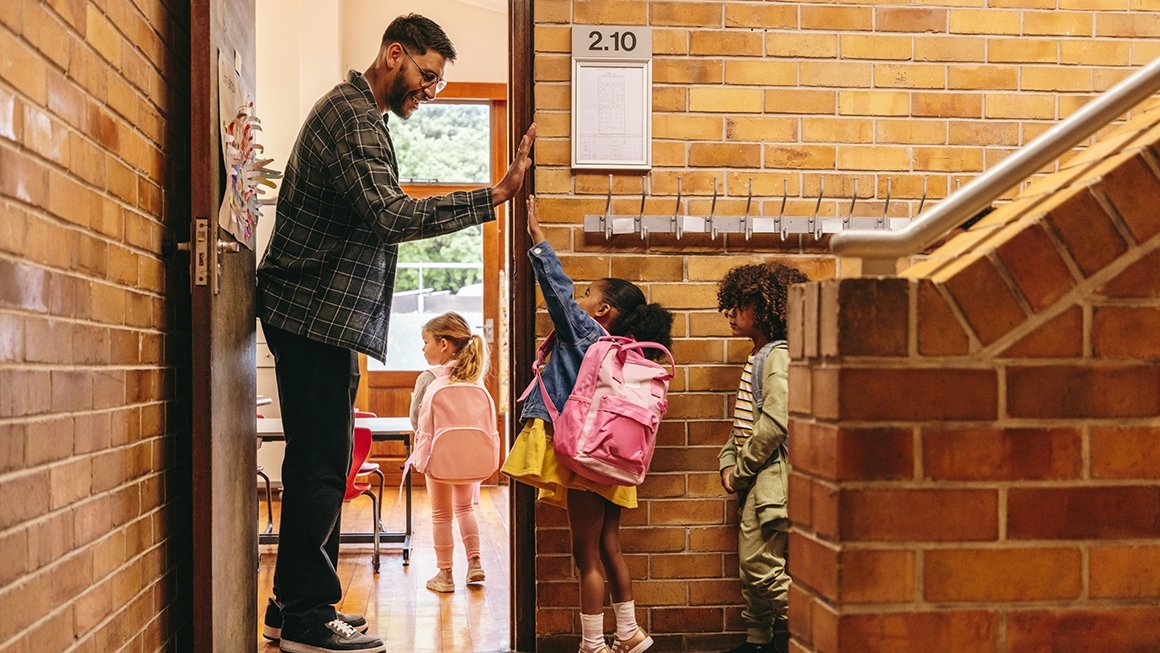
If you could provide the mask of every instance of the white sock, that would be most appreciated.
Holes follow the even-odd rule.
[[[625,602],[612,604],[616,618],[616,638],[621,641],[625,641],[633,636],[639,628],[635,615],[635,601],[627,601]]]
[[[589,615],[580,613],[582,637],[581,651],[588,653],[596,653],[602,651],[606,645],[603,634],[603,615],[599,614]]]

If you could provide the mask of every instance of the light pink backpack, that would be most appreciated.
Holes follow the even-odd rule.
[[[484,386],[472,383],[449,383],[444,367],[443,376],[436,371],[437,377],[428,387],[420,409],[414,450],[406,465],[435,480],[453,484],[477,483],[488,478],[499,468],[500,446],[494,402]]]
[[[554,449],[559,461],[572,471],[591,480],[610,485],[635,486],[642,483],[650,466],[660,421],[667,409],[668,384],[675,375],[675,363],[671,354],[663,345],[616,336],[603,336],[586,350],[574,387],[562,410],[557,413],[538,372],[554,342],[554,333],[541,346],[533,369],[546,407],[552,419]],[[648,359],[640,352],[646,349],[660,350],[668,357],[669,368]]]

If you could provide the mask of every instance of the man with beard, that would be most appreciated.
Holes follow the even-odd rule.
[[[406,196],[399,185],[397,163],[387,124],[387,111],[404,120],[444,88],[443,69],[457,54],[445,32],[432,20],[414,14],[398,17],[388,26],[373,64],[363,73],[354,71],[313,106],[294,145],[278,199],[274,232],[258,271],[257,312],[274,358],[286,444],[282,473],[283,493],[274,594],[266,609],[263,634],[288,652],[385,651],[382,640],[368,635],[365,617],[335,612],[343,591],[336,571],[342,506],[352,449],[353,406],[359,379],[357,351],[384,359],[399,243],[446,234],[495,219],[494,208],[516,195],[530,166],[529,152],[536,133],[534,124],[522,138],[515,159],[497,186],[418,200]]]

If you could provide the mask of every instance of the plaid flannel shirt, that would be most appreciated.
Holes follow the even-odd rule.
[[[419,200],[405,195],[398,182],[397,163],[385,116],[378,111],[369,83],[361,73],[351,70],[345,80],[320,99],[310,111],[293,148],[278,198],[274,231],[258,271],[257,311],[263,323],[327,344],[353,349],[384,361],[399,242],[435,237],[495,219],[490,187]]]

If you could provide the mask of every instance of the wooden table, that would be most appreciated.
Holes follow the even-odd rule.
[[[374,441],[394,441],[403,442],[408,458],[411,452],[413,433],[409,418],[402,417],[355,418],[355,426],[370,428]],[[404,483],[405,511],[405,526],[403,531],[380,531],[380,541],[384,543],[402,543],[403,564],[408,566],[412,532],[412,474],[408,474]],[[257,418],[257,437],[263,441],[285,441],[281,418]],[[370,532],[344,532],[339,535],[341,543],[372,543],[374,534]],[[278,532],[266,534],[259,534],[259,544],[272,544],[278,542]],[[380,497],[380,505],[385,498]]]

